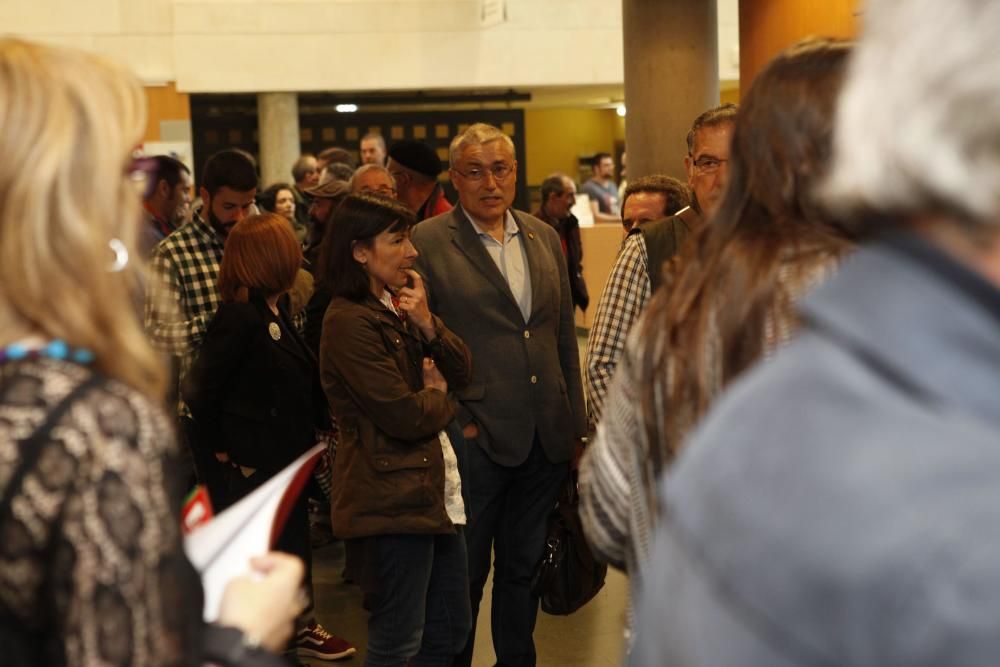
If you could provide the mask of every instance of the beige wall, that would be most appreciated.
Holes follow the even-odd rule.
[[[507,0],[507,22],[487,28],[479,25],[479,0],[85,0],[0,0],[0,32],[97,51],[128,63],[146,84],[175,83],[181,92],[223,92],[433,89],[621,84],[624,75],[620,1],[614,0]],[[728,53],[734,52],[736,0],[720,0],[720,19],[720,31]],[[723,78],[735,78],[735,67],[725,68],[731,57],[720,57]]]
[[[606,0],[507,0],[507,23],[481,28],[478,0],[86,0],[5,0],[0,3],[0,31],[102,52],[129,63],[146,83],[174,81],[183,92],[229,92],[453,88],[620,83],[622,79],[621,15],[619,3]],[[600,50],[580,48],[596,42],[608,45]],[[358,57],[368,51],[372,58]]]

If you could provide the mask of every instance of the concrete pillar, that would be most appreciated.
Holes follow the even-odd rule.
[[[719,104],[717,3],[713,0],[623,0],[623,23],[626,120],[626,141],[629,180],[654,173],[662,173],[686,180],[683,159],[687,152],[685,140],[692,121],[703,111]]]
[[[298,103],[296,93],[259,93],[257,97],[259,146],[260,150],[260,168],[262,188],[276,182],[291,182],[290,168],[300,154]]]

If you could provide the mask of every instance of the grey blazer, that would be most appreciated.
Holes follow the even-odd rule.
[[[803,303],[805,325],[796,341],[737,381],[714,407],[661,485],[666,513],[652,553],[639,608],[633,665],[776,667],[959,667],[996,665],[1000,651],[1000,353],[1000,290],[914,238],[903,237],[858,251],[837,275]]]
[[[415,226],[412,240],[419,253],[417,269],[425,279],[430,308],[472,350],[473,376],[469,386],[455,393],[462,406],[458,420],[464,424],[474,420],[480,429],[478,443],[492,460],[504,466],[517,466],[528,457],[536,431],[546,455],[553,462],[565,462],[572,456],[574,437],[585,436],[586,422],[573,310],[565,263],[557,233],[550,226],[526,213],[511,211],[522,234],[531,281],[532,313],[526,322],[506,282],[461,207],[424,221]]]

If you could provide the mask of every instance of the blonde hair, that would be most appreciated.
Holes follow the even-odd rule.
[[[140,142],[145,124],[145,101],[137,80],[124,69],[98,57],[78,51],[6,39],[0,40],[0,178],[0,345],[31,335],[64,340],[71,346],[90,349],[96,370],[126,383],[157,400],[165,387],[164,369],[147,342],[138,319],[136,297],[142,293],[136,238],[140,221],[139,194],[126,173],[132,149]],[[124,243],[132,258],[124,273],[109,272],[114,256],[108,244],[115,237]]]

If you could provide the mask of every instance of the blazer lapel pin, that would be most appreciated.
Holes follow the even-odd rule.
[[[268,326],[269,333],[273,340],[278,341],[281,337],[281,331],[279,325],[275,322],[271,322]]]

